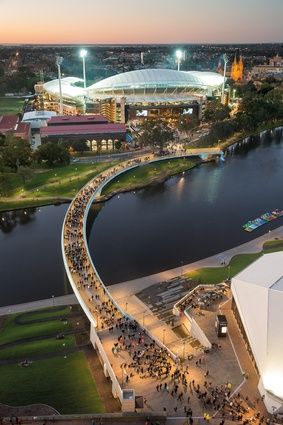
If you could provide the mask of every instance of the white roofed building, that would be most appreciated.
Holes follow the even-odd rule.
[[[167,69],[143,69],[123,73],[104,79],[84,89],[75,85],[82,80],[72,77],[62,78],[62,95],[66,104],[72,99],[79,104],[83,102],[95,104],[97,109],[94,111],[101,113],[111,121],[122,122],[141,120],[145,118],[163,118],[174,119],[180,115],[194,113],[201,116],[202,112],[202,106],[207,97],[220,91],[223,81],[223,76],[214,72],[182,71]],[[48,95],[59,100],[59,80],[53,80],[44,84],[44,89]]]
[[[258,388],[260,393],[263,397],[267,410],[271,413],[283,413],[283,297],[283,251],[270,254],[265,254],[232,279],[233,308],[237,320],[248,345],[248,349],[253,359],[259,375],[259,381]]]

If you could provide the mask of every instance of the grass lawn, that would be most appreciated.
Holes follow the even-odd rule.
[[[67,358],[60,356],[45,360],[36,361],[29,367],[22,367],[15,365],[0,366],[0,375],[1,403],[7,404],[13,406],[37,403],[42,403],[50,405],[57,409],[62,414],[79,413],[77,414],[100,412],[104,411],[103,406],[99,397],[95,383],[92,378],[88,368],[86,359],[83,353],[79,352],[67,356]]]
[[[135,169],[129,171],[120,176],[115,180],[109,183],[103,190],[102,194],[106,195],[111,193],[122,189],[127,190],[134,188],[145,186],[153,182],[167,177],[187,170],[195,166],[196,162],[190,159],[185,158],[181,159],[165,160],[152,164],[146,165],[142,165]]]
[[[275,252],[283,250],[283,240],[276,240],[264,243],[262,251],[258,253],[244,254],[240,254],[233,257],[228,265],[224,267],[216,267],[204,268],[193,271],[186,274],[186,277],[191,278],[205,284],[214,284],[222,282],[229,278],[231,278],[237,274],[262,255],[262,254],[267,253]]]
[[[76,345],[75,337],[72,335],[68,335],[63,339],[57,341],[55,337],[31,342],[1,349],[0,345],[0,359],[28,359],[33,356],[54,352],[63,352],[67,349],[74,348]]]
[[[56,307],[52,308],[44,308],[36,311],[32,311],[24,313],[18,315],[19,320],[23,322],[23,323],[27,323],[34,320],[43,319],[51,319],[55,317],[62,316],[67,317],[73,309],[74,308],[70,309],[70,307]]]
[[[10,315],[5,322],[4,327],[0,332],[0,345],[5,343],[17,341],[19,339],[23,338],[34,337],[44,335],[50,335],[65,331],[71,329],[71,325],[69,322],[66,324],[62,321],[58,319],[58,320],[20,325],[15,322],[16,315]]]
[[[84,164],[72,164],[68,166],[55,168],[51,170],[43,170],[45,169],[34,170],[32,177],[24,183],[21,177],[13,173],[8,173],[2,174],[1,186],[4,193],[0,202],[0,210],[12,209],[18,207],[24,207],[50,203],[62,199],[72,199],[79,189],[83,186],[93,177],[116,163],[117,162],[102,162],[104,163]]]
[[[25,100],[11,97],[0,97],[0,115],[12,115],[22,111],[22,107]]]

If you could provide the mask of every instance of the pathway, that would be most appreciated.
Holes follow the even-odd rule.
[[[9,314],[21,313],[29,311],[36,310],[41,308],[59,306],[78,304],[78,300],[74,294],[70,294],[68,295],[46,299],[19,304],[0,307],[0,316],[11,315]]]

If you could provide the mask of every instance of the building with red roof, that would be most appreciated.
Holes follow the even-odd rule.
[[[126,137],[126,128],[125,124],[109,123],[106,118],[101,115],[83,115],[79,116],[59,116],[53,117],[47,122],[47,126],[40,129],[41,140],[43,144],[46,141],[53,141],[57,142],[62,139],[70,141],[81,140],[85,140],[91,150],[103,150],[114,149],[116,141],[125,141]]]
[[[2,134],[11,133],[14,131],[19,119],[16,115],[2,115],[4,116],[0,116],[0,133]]]

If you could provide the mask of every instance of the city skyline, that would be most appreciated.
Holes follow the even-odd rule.
[[[61,0],[56,5],[56,10],[50,7],[38,18],[38,5],[36,0],[27,0],[24,4],[19,0],[1,0],[2,14],[5,18],[0,30],[0,43],[7,44],[133,44],[224,43],[274,43],[283,41],[283,29],[282,24],[283,4],[281,0],[272,0],[269,4],[263,0],[241,0],[228,6],[225,0],[203,0],[197,3],[187,0],[177,0],[173,3],[167,3],[164,7],[164,1],[160,0],[144,0],[140,8],[134,8],[129,0],[124,0],[117,8],[117,2],[113,0],[96,5],[90,0],[83,0],[79,9],[75,0]]]

